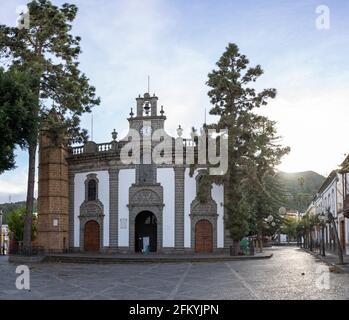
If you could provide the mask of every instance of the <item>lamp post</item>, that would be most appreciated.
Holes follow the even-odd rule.
[[[4,211],[0,210],[0,255],[4,254],[3,253],[2,242],[2,220],[3,212]]]
[[[322,256],[325,256],[325,245],[324,230],[325,224],[327,219],[325,214],[323,211],[320,215],[319,213],[319,218],[321,222],[321,227],[322,231],[321,240],[322,254],[321,252]]]
[[[338,234],[337,228],[334,217],[330,210],[330,208],[328,208],[327,211],[327,217],[329,222],[333,224],[333,226],[335,233],[338,250],[339,262],[339,264],[344,264],[343,255],[343,251],[340,242]]]

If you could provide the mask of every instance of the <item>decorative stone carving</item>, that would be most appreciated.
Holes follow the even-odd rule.
[[[195,198],[191,204],[191,215],[206,216],[217,216],[217,206],[216,202],[212,199],[209,200],[205,203],[200,202],[199,199]]]
[[[142,184],[147,183],[155,183],[156,177],[155,173],[156,169],[153,164],[141,164],[143,165],[139,165],[137,169],[139,170],[139,179],[138,183]]]
[[[161,252],[162,248],[163,228],[163,221],[162,217],[164,204],[163,203],[163,187],[159,184],[154,184],[146,186],[135,184],[130,187],[129,192],[129,250],[134,253],[135,247],[135,221],[136,217],[140,212],[144,211],[148,211],[152,212],[155,216],[157,220],[157,251]]]
[[[80,209],[80,217],[102,217],[104,216],[103,211],[103,203],[98,200],[96,201],[84,201],[81,206]]]
[[[144,189],[144,190],[139,191],[135,194],[131,200],[131,204],[134,205],[143,205],[160,204],[161,202],[160,198],[159,197],[156,192],[153,191],[148,189]]]

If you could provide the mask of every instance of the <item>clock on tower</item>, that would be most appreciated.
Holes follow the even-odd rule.
[[[150,137],[152,135],[152,131],[153,131],[151,126],[145,125],[140,128],[140,132],[141,136],[146,137]]]

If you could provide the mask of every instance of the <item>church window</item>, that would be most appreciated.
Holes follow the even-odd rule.
[[[92,179],[88,181],[88,201],[95,201],[97,198],[97,185],[96,180]]]

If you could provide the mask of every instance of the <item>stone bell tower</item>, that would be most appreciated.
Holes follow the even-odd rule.
[[[141,165],[136,165],[136,184],[156,184],[157,179],[156,174],[156,165],[151,160],[151,147],[155,143],[151,138],[155,130],[164,129],[164,123],[166,119],[164,112],[163,106],[160,107],[160,111],[158,113],[158,98],[154,93],[152,97],[149,93],[145,93],[142,98],[140,94],[136,99],[136,116],[134,116],[133,109],[131,109],[130,118],[128,118],[130,129],[134,129],[139,133],[141,145]],[[149,144],[146,143],[148,140]]]
[[[39,151],[38,205],[38,246],[42,247],[45,252],[64,252],[67,250],[69,241],[68,236],[68,206],[69,202],[68,195],[68,165],[66,159],[68,151],[63,138],[61,142],[54,141],[47,128],[45,128],[40,132]],[[59,121],[57,114],[51,111],[50,116]]]

